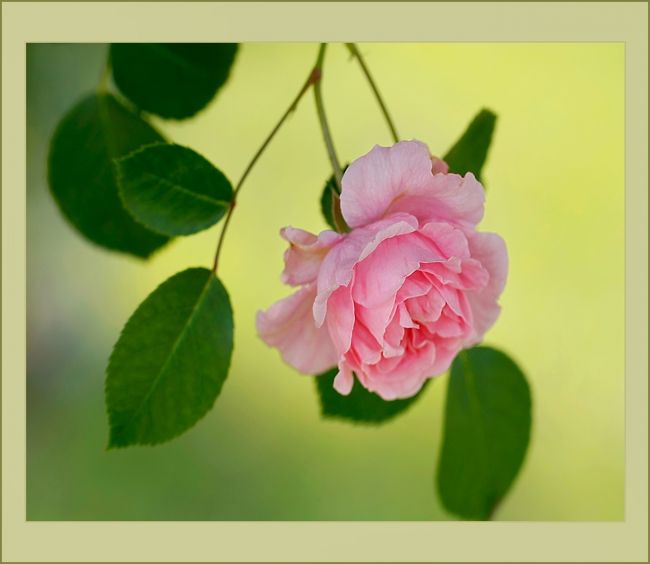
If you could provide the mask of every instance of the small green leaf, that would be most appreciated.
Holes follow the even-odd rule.
[[[351,393],[346,396],[342,395],[333,388],[333,381],[339,369],[334,368],[315,377],[320,403],[321,413],[324,418],[336,418],[346,420],[353,423],[370,424],[379,424],[385,422],[406,411],[423,393],[430,380],[428,380],[420,391],[411,398],[387,401],[376,394],[367,390],[355,380]]]
[[[327,181],[321,195],[320,204],[322,214],[326,222],[331,229],[336,230],[336,227],[334,223],[332,212],[332,189],[334,188],[335,184],[334,176],[332,175]]]
[[[228,79],[238,48],[238,44],[222,43],[205,44],[193,43],[165,44],[161,43],[119,43],[111,45],[110,57],[114,80],[121,92],[142,110],[167,118],[184,119],[192,116],[206,106]]]
[[[326,182],[321,195],[320,204],[323,217],[330,228],[336,231],[336,225],[333,218],[332,211],[332,191],[336,189],[336,183],[334,175],[331,175]],[[349,164],[346,164],[342,170],[343,174],[347,169]]]
[[[437,474],[437,485],[441,501],[450,512],[468,520],[488,520],[493,513],[497,505],[507,493],[522,465],[529,442],[531,423],[531,394],[524,375],[514,362],[504,353],[488,347],[476,347],[459,353],[452,366],[447,394],[443,438]]]
[[[106,248],[132,254],[144,258],[167,242],[168,238],[152,232],[135,221],[124,209],[119,198],[114,160],[147,144],[164,141],[161,135],[146,122],[125,108],[110,94],[87,96],[65,116],[57,128],[51,142],[48,165],[48,175],[50,190],[61,211],[74,227],[89,240]]]
[[[126,324],[113,350],[107,370],[106,399],[110,425],[109,447],[121,447],[136,444],[155,444],[167,441],[189,429],[211,409],[227,376],[233,347],[233,322],[231,306],[225,288],[212,272],[203,268],[191,268],[173,276],[158,287],[136,310]]]
[[[231,184],[223,174],[202,156],[188,148],[172,144],[158,144],[145,147],[123,158],[118,161],[120,195],[126,209],[139,221],[151,230],[170,236],[192,234],[211,226],[224,216],[232,199],[233,193]]]
[[[488,109],[482,109],[475,117],[461,137],[449,151],[443,159],[448,163],[450,172],[463,175],[471,171],[480,182],[481,172],[486,160],[496,122],[496,115]]]

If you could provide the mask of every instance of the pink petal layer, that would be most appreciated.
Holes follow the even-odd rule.
[[[369,308],[375,307],[393,297],[402,286],[406,278],[417,270],[422,262],[433,262],[443,258],[426,238],[411,234],[397,236],[383,241],[370,256],[357,264],[353,295],[355,302]]]
[[[339,242],[326,256],[321,265],[317,281],[317,295],[314,305],[313,313],[317,326],[322,326],[327,310],[327,303],[331,294],[340,286],[347,286],[352,282],[355,265],[373,252],[382,241],[406,233],[413,233],[417,228],[418,224],[415,218],[407,214],[397,214],[392,217],[375,223],[367,227],[356,229]]]
[[[333,231],[327,230],[322,232],[317,236],[301,229],[290,227],[283,228],[280,232],[281,236],[290,243],[290,247],[285,252],[284,256],[285,268],[282,274],[282,281],[286,284],[295,286],[313,282],[317,278],[320,266],[324,258],[332,246],[344,236]]]
[[[278,348],[284,361],[304,374],[316,374],[328,369],[337,364],[339,357],[333,345],[326,327],[317,328],[313,320],[312,309],[316,293],[315,283],[305,286],[290,296],[275,303],[267,311],[258,311],[256,322],[258,334],[267,345]]]
[[[339,371],[335,377],[333,384],[334,389],[338,391],[341,395],[349,395],[352,389],[354,383],[354,379],[352,371],[344,362],[340,366]]]
[[[341,209],[346,222],[353,228],[364,226],[396,212],[410,213],[422,223],[433,220],[443,220],[470,230],[483,216],[484,195],[482,187],[470,172],[464,178],[456,174],[433,173],[434,165],[437,172],[442,170],[440,165],[432,162],[428,147],[419,141],[402,141],[390,147],[375,146],[370,152],[353,162],[346,171],[342,180]]]
[[[508,263],[508,257],[505,243],[499,235],[492,233],[475,233],[469,240],[469,245],[472,256],[479,261],[489,274],[489,280],[486,287],[479,291],[467,291],[466,295],[472,311],[475,335],[473,339],[469,341],[467,345],[473,345],[480,341],[485,333],[494,323],[498,317],[501,309],[497,301],[503,290],[507,279]]]
[[[356,374],[360,381],[367,389],[376,393],[386,400],[391,400],[411,397],[419,391],[426,380],[433,375],[432,369],[435,362],[436,354],[435,345],[431,343],[421,349],[399,357],[398,363],[385,372],[381,368],[381,364],[365,367]]]
[[[351,345],[353,329],[355,324],[354,305],[349,287],[342,286],[333,292],[328,301],[329,311],[329,315],[327,315],[327,327],[337,352],[341,355],[348,351]]]

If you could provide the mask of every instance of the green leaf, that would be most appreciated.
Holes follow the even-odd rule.
[[[471,171],[480,182],[481,172],[486,160],[496,122],[496,115],[488,109],[482,109],[475,117],[461,137],[443,158],[448,163],[450,172],[463,175]]]
[[[191,268],[173,276],[158,287],[136,310],[126,324],[114,348],[108,366],[105,392],[110,425],[109,447],[121,447],[136,444],[155,444],[167,441],[189,429],[211,409],[227,376],[233,347],[233,323],[231,306],[225,288],[212,272],[203,268]]]
[[[336,227],[333,219],[332,210],[332,190],[335,186],[335,180],[333,174],[327,181],[321,195],[320,204],[322,214],[326,222],[331,229],[336,230]]]
[[[233,193],[231,184],[223,174],[202,156],[188,148],[172,144],[157,144],[142,148],[118,161],[120,195],[127,210],[139,221],[152,230],[170,236],[192,234],[211,226],[221,219],[228,209]]]
[[[514,362],[504,353],[488,347],[476,347],[459,354],[452,366],[447,394],[443,438],[437,474],[437,485],[441,501],[450,512],[468,520],[487,520],[510,488],[523,462],[529,441],[531,424],[531,394],[524,375]]]
[[[316,385],[320,401],[321,413],[324,418],[336,418],[346,420],[353,423],[370,424],[380,424],[392,419],[407,410],[416,401],[420,398],[429,382],[429,379],[420,391],[412,398],[387,401],[383,399],[378,395],[365,389],[360,383],[355,380],[351,393],[345,397],[333,388],[333,381],[339,369],[334,368],[315,377]]]
[[[165,44],[161,43],[119,43],[111,45],[110,57],[114,81],[121,92],[142,110],[167,118],[184,119],[192,116],[206,106],[228,79],[238,48],[238,44],[222,43],[205,44],[193,43]]]
[[[332,191],[337,189],[334,175],[332,174],[327,180],[322,192],[320,201],[321,211],[326,222],[330,228],[336,231],[336,225],[333,218],[332,211]],[[342,170],[343,174],[347,169],[349,164],[346,164]]]
[[[91,241],[106,248],[132,254],[144,258],[167,242],[168,238],[152,232],[136,222],[124,209],[118,195],[116,169],[113,160],[137,149],[143,145],[163,141],[161,135],[146,122],[125,108],[110,94],[88,96],[75,106],[63,119],[57,128],[52,139],[49,153],[48,172],[50,190],[63,214],[78,231]]]

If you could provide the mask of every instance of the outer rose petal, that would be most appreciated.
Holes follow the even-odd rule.
[[[482,291],[467,291],[466,295],[472,311],[475,336],[468,344],[472,345],[480,341],[485,333],[494,323],[498,317],[501,309],[497,301],[503,290],[506,282],[508,269],[508,257],[505,243],[501,237],[494,233],[476,233],[468,239],[472,257],[478,260],[487,271],[490,277],[487,285]]]
[[[343,237],[342,235],[330,230],[323,231],[317,236],[306,231],[288,226],[280,230],[281,236],[291,244],[284,255],[285,267],[281,278],[283,283],[295,286],[312,282],[317,278],[321,263],[327,253],[333,245]]]
[[[395,212],[404,212],[413,215],[422,223],[433,220],[444,220],[467,229],[473,228],[483,216],[484,193],[482,187],[470,172],[464,178],[456,174],[443,174],[444,168],[437,158],[433,162],[426,145],[418,141],[402,141],[390,147],[375,146],[370,152],[353,162],[346,171],[342,180],[341,209],[346,222],[353,228],[367,225]]]
[[[339,367],[339,371],[335,377],[333,384],[334,389],[336,389],[340,394],[345,395],[349,395],[353,387],[354,379],[352,371],[344,361]]]
[[[267,311],[258,311],[256,322],[258,334],[267,345],[277,348],[285,362],[304,374],[317,374],[337,364],[338,356],[335,350],[326,327],[316,328],[312,313],[312,308],[316,293],[315,284],[310,284],[303,287],[292,295],[275,303]]]
[[[483,216],[484,208],[484,189],[470,171],[463,177],[457,174],[438,174],[433,176],[426,189],[410,190],[392,204],[387,213],[404,212],[414,214],[421,222],[432,221],[445,221],[470,231],[479,223]]]
[[[369,224],[383,217],[394,199],[411,189],[426,189],[432,177],[432,162],[427,145],[418,141],[402,141],[390,147],[375,145],[370,152],[354,161],[347,169],[342,180],[341,207],[342,213],[348,225],[353,228]]]
[[[446,174],[450,171],[447,163],[443,160],[437,157],[431,157],[432,165],[432,173],[435,174],[441,173]]]

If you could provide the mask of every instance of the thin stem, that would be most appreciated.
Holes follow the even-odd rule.
[[[332,217],[337,231],[341,233],[350,231],[342,215],[340,205],[341,182],[343,173],[342,168],[338,159],[326,115],[323,102],[320,79],[314,86],[314,94],[317,112],[321,129],[327,152],[332,168],[334,174],[335,186],[332,190],[331,206],[332,204]],[[327,45],[323,43],[320,46],[315,68],[319,70],[321,78],[325,52]]]
[[[335,150],[329,126],[327,120],[324,108],[321,89],[321,80],[314,85],[314,93],[318,117],[323,137],[336,182],[338,194],[341,190],[342,169]],[[316,67],[322,74],[322,69],[325,52],[327,46],[324,42],[320,47],[317,60]]]
[[[345,43],[352,56],[356,58],[374,94],[389,128],[393,139],[396,144],[399,140],[399,136],[386,106],[367,66],[357,47],[354,43]]]
[[[234,189],[232,199],[218,241],[213,264],[212,272],[216,273],[218,263],[226,232],[230,223],[232,215],[236,206],[236,199],[245,181],[257,162],[288,117],[293,113],[302,97],[312,85],[318,84],[320,77],[320,70],[317,66],[312,69],[309,76],[295,98],[260,147],[251,160]]]

